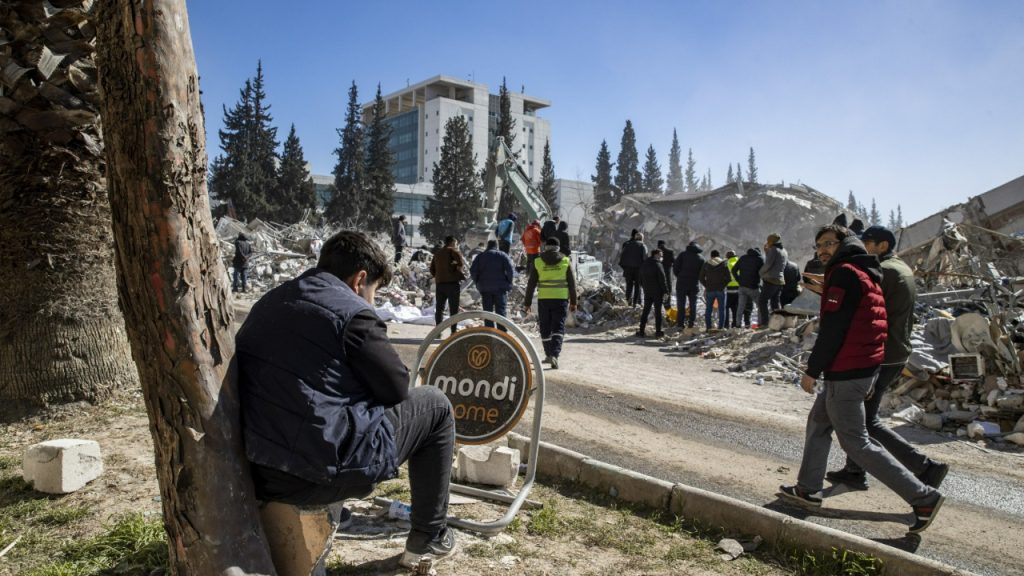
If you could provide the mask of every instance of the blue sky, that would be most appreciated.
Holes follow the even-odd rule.
[[[714,185],[723,184],[729,163],[745,165],[750,146],[754,148],[761,182],[803,182],[845,202],[850,189],[864,205],[874,197],[884,215],[901,204],[905,221],[913,221],[1024,174],[1024,3],[1017,0],[793,1],[650,1],[382,2],[192,0],[188,8],[206,112],[210,158],[218,154],[223,105],[232,106],[245,79],[255,74],[257,60],[262,59],[271,109],[282,142],[293,122],[315,174],[331,173],[349,85],[356,81],[362,102],[370,100],[379,82],[385,94],[441,73],[488,84],[494,94],[505,76],[509,87],[553,102],[541,115],[552,124],[552,154],[558,178],[590,179],[602,138],[608,141],[614,161],[626,118],[633,122],[641,157],[652,144],[666,174],[673,127],[685,152],[692,147],[699,173],[711,168]]]

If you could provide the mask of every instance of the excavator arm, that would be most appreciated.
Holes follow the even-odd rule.
[[[526,212],[527,220],[546,220],[551,214],[551,209],[543,197],[530,181],[528,176],[516,160],[502,137],[498,137],[489,152],[484,179],[484,204],[478,211],[478,219],[476,228],[489,230],[495,229],[498,218],[496,213],[503,191],[506,187],[510,188],[514,195]]]

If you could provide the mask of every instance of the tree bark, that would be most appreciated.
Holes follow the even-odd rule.
[[[230,297],[211,219],[206,188],[207,156],[198,81],[184,0],[101,0],[99,4],[97,55],[110,174],[108,178],[118,269],[118,282],[133,353],[138,365],[154,442],[157,469],[173,573],[187,575],[274,573],[258,514],[248,464],[243,453],[236,382]]]
[[[62,1],[60,10],[40,1],[3,2],[0,11],[0,81],[0,410],[5,417],[18,415],[24,408],[69,400],[101,400],[117,389],[136,387],[138,379],[117,301],[110,208],[106,194],[105,171],[92,53],[93,37],[91,2]]]

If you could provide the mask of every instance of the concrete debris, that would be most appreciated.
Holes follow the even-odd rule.
[[[75,439],[58,439],[38,443],[28,447],[23,458],[23,479],[37,491],[52,494],[65,494],[77,491],[102,474],[103,468],[100,446],[96,441]]]

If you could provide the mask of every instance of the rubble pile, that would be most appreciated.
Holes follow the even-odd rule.
[[[974,288],[988,285],[994,282],[1001,283],[1003,278],[1024,276],[1024,259],[1020,255],[1024,249],[1024,238],[1004,234],[967,223],[956,224],[948,220],[943,220],[941,229],[933,240],[900,252],[900,256],[915,269],[916,276],[922,280],[925,288],[931,290],[944,290]]]
[[[221,249],[221,254],[227,269],[231,269],[234,252],[234,242],[239,233],[245,233],[253,245],[253,253],[250,260],[248,281],[250,291],[260,294],[289,279],[296,277],[315,263],[311,245],[314,239],[322,240],[328,237],[334,230],[311,224],[312,217],[308,211],[303,219],[291,225],[276,224],[257,219],[246,223],[224,216],[217,220],[215,227]]]

